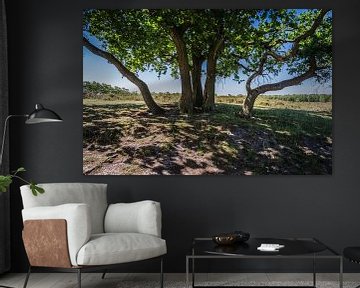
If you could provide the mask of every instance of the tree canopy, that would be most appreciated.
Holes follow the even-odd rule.
[[[247,93],[241,115],[250,116],[257,96],[268,91],[280,90],[286,87],[300,84],[307,79],[312,78],[321,83],[327,81],[332,75],[332,11],[315,9],[293,10],[285,9],[249,10],[239,9],[235,10],[227,9],[135,9],[117,10],[89,9],[84,12],[83,30],[84,34],[84,44],[89,50],[113,63],[122,74],[139,87],[146,104],[153,113],[162,113],[163,109],[158,106],[153,99],[146,83],[139,78],[139,72],[148,70],[156,72],[160,76],[170,71],[173,77],[180,78],[182,91],[179,106],[183,113],[193,113],[194,109],[209,111],[214,110],[215,98],[215,83],[217,78],[230,77],[239,82],[245,81]],[[85,37],[90,34],[100,41],[102,47],[97,47]],[[277,81],[276,78],[284,70],[289,75],[288,79]],[[205,77],[205,83],[201,80]]]

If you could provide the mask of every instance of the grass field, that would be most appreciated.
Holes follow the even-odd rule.
[[[156,101],[168,111],[162,116],[154,116],[149,113],[140,97],[136,98],[132,95],[120,99],[114,95],[107,95],[102,97],[84,98],[83,119],[83,174],[90,175],[197,175],[211,174],[244,175],[285,174],[297,175],[332,174],[332,101],[313,102],[290,101],[281,97],[260,96],[255,103],[255,115],[250,120],[241,118],[237,115],[244,97],[238,96],[217,96],[216,112],[210,114],[180,115],[175,103],[177,99],[172,95],[155,95]]]

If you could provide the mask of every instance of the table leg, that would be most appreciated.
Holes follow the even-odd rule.
[[[339,287],[342,288],[343,288],[343,257],[340,257],[340,269],[339,273],[340,271],[339,276]]]
[[[195,286],[195,258],[192,258],[192,287],[194,288]]]
[[[186,288],[189,288],[189,259],[187,255],[186,258]]]
[[[314,253],[313,262],[313,286],[316,287],[316,257]]]
[[[192,257],[193,255],[192,260],[192,287],[194,288],[195,286],[195,259],[194,254],[195,256],[195,250],[193,245],[192,252]]]

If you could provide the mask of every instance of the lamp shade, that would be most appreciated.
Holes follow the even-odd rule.
[[[61,122],[63,121],[61,117],[56,113],[50,109],[44,108],[44,106],[40,104],[36,104],[35,106],[35,110],[29,114],[26,121],[24,122],[27,124],[34,124],[50,122]]]

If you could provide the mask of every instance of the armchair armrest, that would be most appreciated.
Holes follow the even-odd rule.
[[[87,204],[77,204],[73,203],[71,204],[67,204],[55,206],[46,206],[23,209],[22,214],[24,223],[28,220],[64,219],[66,222],[66,227],[68,248],[71,264],[75,267],[77,264],[76,259],[79,249],[89,240],[91,233],[91,226],[89,208]],[[39,235],[34,235],[36,238],[32,241],[38,241],[42,237]],[[48,245],[50,243],[43,243]]]
[[[132,233],[140,233],[153,235],[161,238],[161,210],[160,203],[154,201],[146,200],[141,202],[110,204],[105,216],[104,228],[106,233]]]

